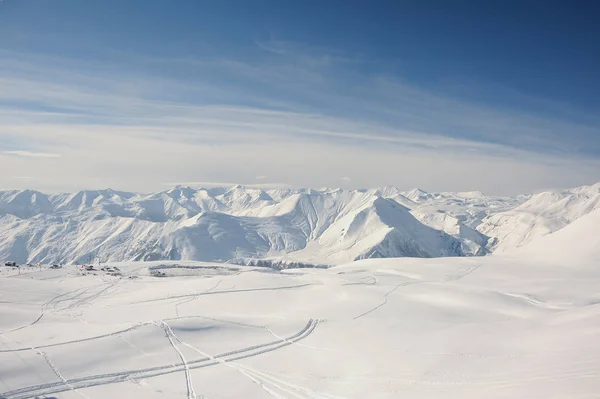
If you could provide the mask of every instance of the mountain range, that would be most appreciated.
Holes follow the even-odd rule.
[[[268,263],[275,265],[332,265],[365,258],[469,256],[511,251],[563,228],[600,207],[600,183],[573,189],[512,197],[487,196],[480,192],[451,192],[431,193],[418,189],[402,191],[394,187],[358,190],[342,189],[260,189],[237,186],[226,188],[202,188],[178,187],[157,193],[143,194],[111,190],[83,191],[75,193],[45,194],[34,190],[0,191],[0,258],[25,263],[77,263],[148,260],[186,260],[219,261],[247,264]]]

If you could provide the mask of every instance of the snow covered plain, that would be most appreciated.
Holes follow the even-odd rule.
[[[579,240],[597,228],[598,210],[544,239],[558,235],[555,251],[573,251],[580,255],[549,260],[544,255],[544,244],[532,243],[529,248],[500,256],[423,259],[369,259],[325,269],[295,269],[276,271],[266,268],[195,262],[113,263],[120,268],[124,276],[110,276],[103,272],[82,272],[76,265],[57,269],[24,268],[19,275],[16,269],[4,268],[0,271],[0,397],[7,398],[252,398],[597,398],[600,391],[600,274],[598,249]],[[165,277],[150,275],[159,269]]]

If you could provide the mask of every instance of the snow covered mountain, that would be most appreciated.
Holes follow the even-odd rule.
[[[574,263],[585,263],[595,265],[600,258],[600,235],[597,230],[600,225],[600,209],[596,209],[591,212],[579,218],[565,227],[559,230],[545,236],[536,238],[531,242],[523,246],[510,251],[510,254],[528,258],[532,258],[546,262],[564,265],[570,265]]]
[[[534,195],[525,202],[511,210],[493,215],[487,218],[476,229],[490,238],[489,248],[495,252],[501,252],[525,245],[536,238],[549,234],[561,229],[577,219],[600,207],[600,183],[589,186],[584,186],[568,190],[542,193]]]
[[[257,189],[238,186],[227,188],[198,188],[180,187],[152,194],[141,194],[107,190],[48,195],[32,190],[0,192],[0,259],[34,263],[108,261],[177,260],[228,261],[239,263],[260,261],[280,263],[338,264],[358,259],[382,257],[429,257],[481,255],[522,245],[533,238],[559,229],[600,206],[600,184],[560,192],[514,197],[490,197],[478,192],[454,193],[428,193],[419,189],[403,192],[394,187],[364,190],[324,189]]]

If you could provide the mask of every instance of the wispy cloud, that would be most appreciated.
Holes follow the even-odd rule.
[[[289,188],[294,186],[284,183],[251,183],[247,184],[239,183],[228,182],[206,181],[200,182],[190,182],[168,183],[164,184],[170,187],[179,186],[190,187],[205,188],[224,187],[228,187],[241,186],[251,188]]]
[[[2,151],[2,154],[12,156],[31,158],[58,158],[62,155],[58,154],[52,153],[37,152],[34,152],[22,150],[13,150],[9,151]]]
[[[284,57],[288,60],[292,59],[297,64],[299,63],[304,66],[313,67],[329,67],[337,63],[356,63],[365,61],[365,57],[358,54],[352,54],[335,49],[323,47],[308,46],[303,43],[290,41],[278,40],[272,38],[268,40],[258,40],[254,43],[261,49],[275,55]]]
[[[0,143],[10,143],[1,154],[12,155],[10,160],[0,156],[0,168],[15,168],[59,189],[109,187],[145,191],[157,188],[157,182],[187,181],[196,186],[212,182],[222,185],[262,180],[249,186],[269,186],[263,173],[268,172],[270,180],[297,186],[334,186],[352,175],[352,183],[362,187],[394,184],[402,187],[421,186],[442,190],[482,189],[491,193],[512,193],[550,186],[570,186],[600,179],[598,157],[581,152],[582,141],[572,138],[598,135],[598,126],[475,104],[401,82],[388,76],[354,76],[356,84],[346,87],[332,74],[351,74],[337,66],[345,60],[319,64],[308,59],[321,56],[276,42],[275,60],[259,61],[174,59],[168,61],[190,70],[190,83],[142,72],[105,73],[86,62],[20,55],[0,58]],[[600,148],[599,141],[587,142],[587,149]],[[161,63],[165,60],[144,59],[144,64]],[[70,74],[74,62],[79,74]],[[11,184],[0,177],[0,185]]]

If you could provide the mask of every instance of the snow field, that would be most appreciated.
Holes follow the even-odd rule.
[[[146,398],[395,398],[407,396],[418,398],[591,398],[600,391],[600,314],[598,289],[600,271],[592,266],[593,258],[577,259],[567,264],[516,255],[475,258],[405,259],[370,259],[326,269],[297,269],[278,272],[262,268],[187,262],[178,269],[177,262],[119,263],[124,276],[80,275],[75,266],[22,274],[4,274],[0,281],[0,398],[56,397],[65,398],[141,397]],[[166,277],[151,277],[148,269],[163,269]]]

